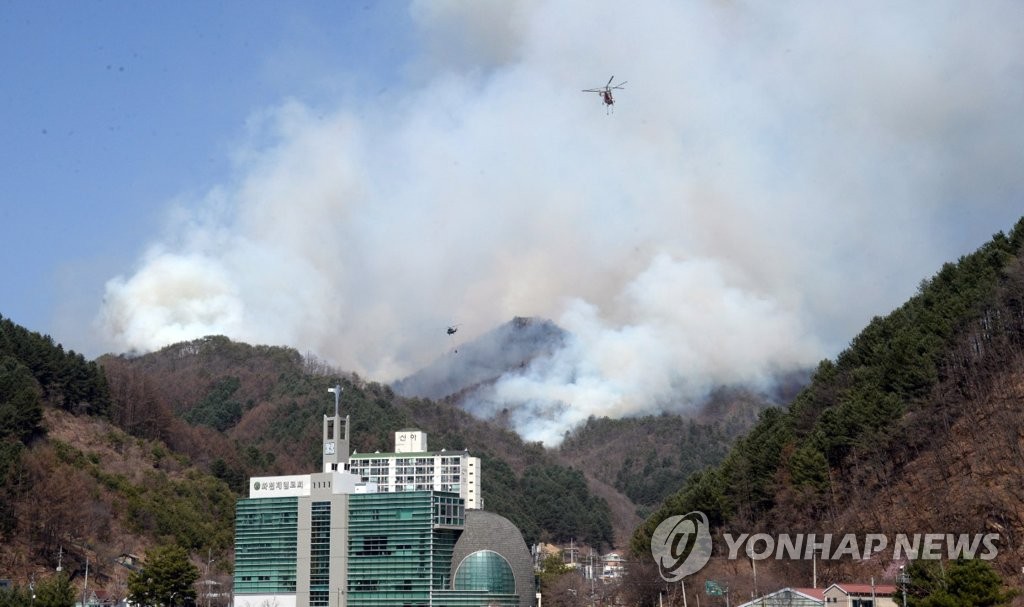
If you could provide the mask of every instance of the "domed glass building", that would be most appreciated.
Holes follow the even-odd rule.
[[[453,585],[455,590],[470,590],[509,594],[515,594],[515,577],[511,567],[506,559],[493,550],[480,550],[469,555],[458,565],[455,571]]]
[[[457,603],[483,605],[498,604],[510,607],[528,607],[534,604],[536,589],[532,558],[519,530],[512,522],[497,514],[481,510],[467,510],[463,532],[454,546],[451,568],[453,573],[450,598],[460,596],[468,601]]]

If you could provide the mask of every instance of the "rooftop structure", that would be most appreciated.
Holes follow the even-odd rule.
[[[897,607],[893,597],[896,590],[894,585],[862,583],[851,584],[847,583],[837,583],[825,588],[784,588],[739,605],[739,607]]]
[[[742,604],[738,607],[823,607],[825,602],[824,595],[824,589],[818,588],[793,588],[787,587],[764,595],[748,602]]]

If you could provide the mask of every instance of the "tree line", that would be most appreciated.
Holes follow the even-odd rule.
[[[1024,218],[1007,234],[999,233],[975,252],[943,266],[934,276],[920,284],[916,294],[890,314],[873,318],[836,359],[821,361],[808,385],[785,410],[766,409],[755,428],[733,446],[723,463],[694,474],[636,532],[630,546],[637,555],[648,554],[651,532],[667,516],[699,510],[707,514],[712,525],[753,528],[785,524],[791,532],[837,517],[835,495],[866,490],[865,483],[885,484],[900,472],[899,468],[928,446],[927,442],[947,431],[965,411],[959,404],[979,395],[999,370],[1000,364],[1024,353]],[[863,471],[868,464],[879,469],[866,477]]]
[[[110,399],[106,380],[101,368],[73,351],[66,351],[50,337],[26,329],[0,315],[0,485],[7,489],[0,497],[0,537],[11,532],[16,524],[14,502],[29,488],[23,481],[23,454],[27,446],[44,433],[42,425],[44,404],[76,413],[102,415],[110,409]]]

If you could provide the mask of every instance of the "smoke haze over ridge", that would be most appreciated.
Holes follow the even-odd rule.
[[[561,350],[493,386],[493,401],[529,404],[516,426],[526,438],[556,443],[566,428],[590,415],[628,415],[698,400],[717,384],[763,386],[776,374],[835,355],[873,315],[886,313],[912,294],[917,283],[1019,218],[1024,190],[1024,124],[1017,118],[1024,101],[1024,7],[1017,3],[855,4],[704,2],[534,2],[511,3],[414,2],[409,6],[420,35],[420,53],[408,59],[407,80],[381,93],[352,93],[328,108],[293,98],[251,116],[249,138],[236,149],[235,172],[203,196],[179,199],[165,232],[156,237],[132,274],[111,278],[98,322],[112,350],[144,350],[210,334],[307,350],[376,381],[396,380],[452,349],[443,329],[454,322],[468,339],[516,316],[549,317],[573,336]],[[612,75],[628,82],[610,116],[596,95],[579,90],[602,85]]]

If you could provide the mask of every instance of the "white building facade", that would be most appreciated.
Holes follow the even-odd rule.
[[[480,458],[469,456],[468,451],[446,451],[432,452],[428,450],[426,433],[416,429],[407,429],[395,432],[395,453],[354,454],[349,457],[349,470],[365,482],[375,484],[378,492],[394,492],[431,490],[458,493],[463,500],[467,509],[483,509],[483,502],[480,488],[481,474]]]

